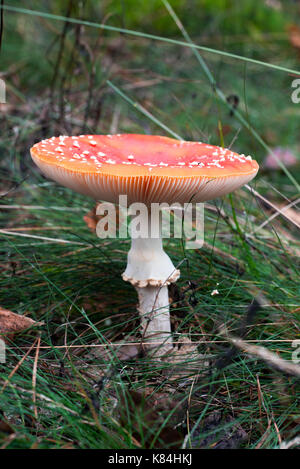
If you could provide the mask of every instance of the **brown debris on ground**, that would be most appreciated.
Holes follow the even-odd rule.
[[[26,316],[21,315],[14,313],[11,311],[0,307],[0,334],[1,338],[11,338],[15,334],[23,331],[33,326],[39,326],[44,323],[34,321],[34,320]]]

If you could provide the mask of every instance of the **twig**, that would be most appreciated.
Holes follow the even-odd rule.
[[[235,347],[252,356],[256,356],[271,366],[283,372],[300,378],[300,366],[297,365],[280,357],[276,354],[272,352],[261,346],[254,345],[250,344],[242,339],[237,337],[231,336],[224,327],[220,331],[220,335],[226,337],[229,342]]]
[[[290,217],[285,213],[285,210],[289,208],[291,206],[299,202],[300,200],[300,199],[297,199],[296,201],[289,205],[281,209],[264,197],[258,192],[248,185],[245,185],[245,189],[246,187],[255,197],[260,199],[270,207],[283,216],[298,228],[300,229],[300,225],[297,223]],[[257,232],[255,230],[253,233]]]
[[[54,206],[45,206],[25,205],[4,205],[0,204],[0,209],[6,209],[4,210],[13,209],[20,210],[18,209],[31,210],[39,210],[56,211],[71,212],[69,211],[76,212],[82,212],[82,210],[80,207],[76,208],[72,207]],[[32,186],[28,188],[31,189]]]
[[[300,445],[300,437],[295,437],[295,438],[287,442],[282,442],[279,447],[281,449],[288,449],[292,447],[298,445],[296,446]]]
[[[293,201],[281,208],[279,208],[275,206],[274,210],[276,210],[277,211],[270,216],[261,224],[250,233],[249,234],[249,235],[253,235],[259,231],[268,224],[274,219],[280,215],[282,215],[290,221],[300,228],[300,225],[299,225],[294,221],[286,214],[284,212],[289,209],[296,205],[300,202],[300,198],[299,198],[294,201]]]
[[[24,237],[38,239],[53,242],[64,244],[74,244],[86,246],[88,244],[86,243],[82,243],[82,242],[66,240],[57,238],[58,239],[53,238],[45,237],[34,235],[29,235],[24,233],[16,232],[0,229],[0,233],[7,235],[19,236]]]

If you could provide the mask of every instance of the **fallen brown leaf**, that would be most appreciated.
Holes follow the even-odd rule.
[[[25,330],[33,326],[41,325],[42,323],[34,321],[34,320],[28,317],[23,315],[19,315],[9,310],[3,309],[5,308],[0,307],[0,335],[4,337],[10,336],[10,338],[14,334]]]
[[[13,434],[14,432],[13,428],[10,425],[5,419],[0,419],[0,433],[2,433]]]
[[[15,433],[14,430],[6,420],[3,415],[2,419],[0,416],[0,433],[8,433],[10,436],[13,433]]]

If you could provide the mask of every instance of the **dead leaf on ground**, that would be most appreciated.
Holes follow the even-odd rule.
[[[8,422],[4,419],[0,419],[0,433],[12,434],[15,433],[13,429]]]
[[[12,312],[12,311],[4,309],[5,308],[0,307],[0,336],[5,338],[9,336],[10,337],[16,333],[23,331],[33,326],[38,326],[44,323],[34,321],[34,320],[26,316],[20,315]]]

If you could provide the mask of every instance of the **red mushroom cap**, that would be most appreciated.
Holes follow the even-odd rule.
[[[204,143],[180,141],[168,137],[129,134],[117,134],[115,135],[90,135],[53,137],[35,144],[31,149],[32,158],[44,174],[65,186],[99,200],[118,202],[119,194],[127,194],[129,202],[155,202],[182,203],[191,201],[198,202],[210,200],[230,192],[250,181],[257,173],[259,164],[249,156],[240,155],[230,150]]]

